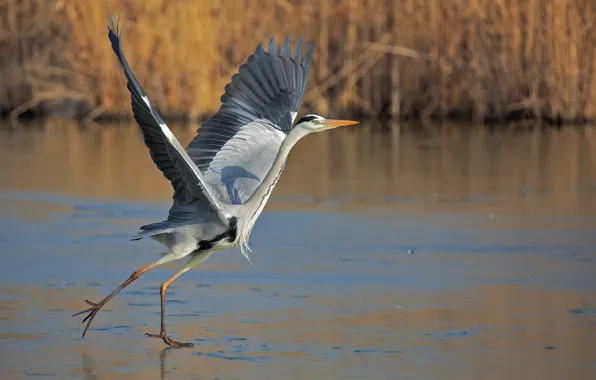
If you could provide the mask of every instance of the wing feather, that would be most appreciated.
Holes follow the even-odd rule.
[[[174,204],[170,213],[171,218],[177,219],[175,211],[183,209],[186,213],[191,207],[182,207],[189,205],[206,213],[213,212],[222,222],[227,223],[227,217],[222,208],[221,204],[210,186],[205,182],[202,172],[199,170],[153,106],[132,71],[124,55],[121,42],[123,28],[110,17],[108,24],[108,36],[113,50],[121,64],[128,82],[127,87],[130,91],[133,114],[142,132],[144,141],[154,162],[164,175],[172,184],[175,191]]]
[[[215,189],[223,202],[229,204],[242,203],[254,192],[270,168],[284,137],[290,132],[303,97],[314,51],[313,44],[302,58],[304,40],[300,38],[291,55],[290,37],[285,37],[279,51],[275,39],[271,38],[267,46],[267,52],[262,44],[258,45],[255,51],[239,69],[226,86],[225,91],[221,98],[222,105],[216,114],[208,120],[198,129],[197,136],[191,141],[186,150],[191,159],[205,176],[206,181]],[[232,182],[234,188],[229,188]]]

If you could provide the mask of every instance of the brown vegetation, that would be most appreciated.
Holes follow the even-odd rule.
[[[541,118],[569,120],[596,119],[596,3],[591,0],[461,0],[350,0],[342,1],[320,0],[223,0],[218,2],[186,0],[101,1],[81,0],[1,0],[0,5],[0,109],[17,113],[39,105],[53,110],[58,105],[81,113],[130,115],[129,97],[122,74],[107,40],[106,21],[110,12],[120,13],[125,23],[124,46],[129,62],[150,97],[166,115],[205,116],[216,111],[225,84],[258,43],[266,41],[271,34],[281,39],[286,34],[316,42],[317,49],[304,106],[321,114],[354,113],[419,117],[465,116],[476,119],[501,118],[528,112]]]

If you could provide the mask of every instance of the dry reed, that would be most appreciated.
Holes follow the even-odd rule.
[[[222,0],[218,2],[151,0],[114,1],[66,0],[1,0],[0,5],[0,109],[17,113],[30,109],[75,108],[78,113],[130,115],[129,98],[122,74],[108,44],[105,24],[109,12],[119,12],[125,23],[124,47],[128,58],[140,82],[164,114],[191,117],[210,115],[218,109],[220,96],[227,81],[256,46],[273,34],[279,39],[288,34],[317,43],[317,51],[303,110],[337,114],[389,115],[407,117],[464,117],[478,120],[513,117],[527,113],[550,120],[596,119],[596,3],[591,0],[467,0],[458,2],[447,0],[295,0]]]

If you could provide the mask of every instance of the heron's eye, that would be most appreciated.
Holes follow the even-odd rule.
[[[320,121],[317,119],[313,119],[311,122],[314,124],[318,124]]]

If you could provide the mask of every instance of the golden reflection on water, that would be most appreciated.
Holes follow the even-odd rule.
[[[366,124],[308,136],[296,145],[290,155],[287,168],[273,194],[275,200],[269,207],[301,207],[333,205],[339,202],[345,207],[356,207],[360,205],[386,205],[387,200],[401,201],[402,206],[435,208],[443,204],[482,199],[474,208],[481,211],[488,205],[497,205],[501,212],[507,209],[535,211],[542,209],[546,200],[552,209],[594,210],[593,196],[596,192],[596,130],[587,126],[559,129],[492,129],[485,127],[461,127],[437,126],[433,128],[394,125],[383,129],[376,125]],[[85,197],[118,199],[171,200],[171,187],[152,162],[135,124],[97,126],[93,128],[81,128],[69,120],[52,120],[39,127],[22,127],[14,131],[6,127],[0,130],[0,187],[17,191],[46,191]],[[171,128],[184,146],[196,134],[197,125],[175,125]]]

